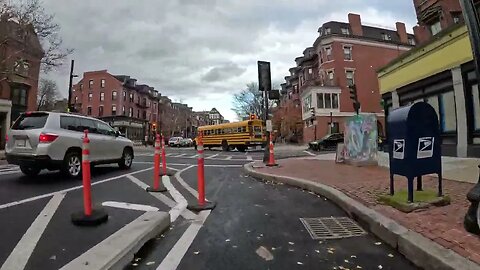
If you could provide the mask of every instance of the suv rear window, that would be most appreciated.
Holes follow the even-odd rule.
[[[22,130],[35,129],[39,129],[44,127],[48,117],[48,113],[24,113],[26,114],[21,114],[19,118],[17,119],[12,127],[13,130]]]

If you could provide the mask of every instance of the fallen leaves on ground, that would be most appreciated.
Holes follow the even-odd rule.
[[[375,245],[379,246],[380,245],[383,243],[379,242],[375,242]]]
[[[389,255],[388,253],[388,257],[393,258],[394,256],[394,255],[390,253]]]
[[[193,252],[195,255],[197,255],[201,252],[198,251]]]
[[[260,246],[256,251],[257,255],[264,259],[264,260],[269,261],[273,260],[274,258],[273,254],[266,248],[264,246]]]
[[[149,266],[154,264],[156,262],[152,261],[149,261],[151,262],[147,262],[146,265]]]
[[[303,263],[299,261],[297,261],[297,265],[303,265]]]
[[[287,242],[291,245],[294,245],[294,243],[292,242]]]

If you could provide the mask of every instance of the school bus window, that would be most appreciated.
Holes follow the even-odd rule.
[[[259,126],[254,126],[254,132],[261,132],[261,127]]]

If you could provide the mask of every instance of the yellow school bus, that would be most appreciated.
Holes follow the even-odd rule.
[[[263,145],[267,142],[263,132],[264,128],[264,122],[258,118],[250,120],[216,125],[202,126],[197,129],[203,133],[203,141],[204,147],[220,147],[221,145],[223,151],[233,150],[235,148],[239,151],[243,152],[247,150],[247,148],[251,146]],[[198,141],[198,136],[195,140]]]

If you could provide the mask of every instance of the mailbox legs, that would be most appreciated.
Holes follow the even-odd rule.
[[[422,176],[420,175],[421,176],[417,176],[417,191],[422,191],[423,189],[422,180]]]
[[[394,175],[392,174],[390,174],[390,195],[393,196],[394,194]]]
[[[413,188],[413,184],[414,178],[412,177],[410,178],[408,178],[408,201],[409,203],[413,203],[413,195],[414,191]]]
[[[443,195],[442,180],[442,172],[440,169],[440,172],[438,174],[438,197],[444,196]]]

